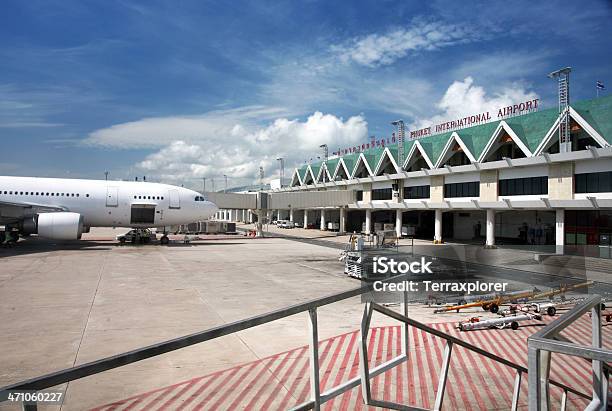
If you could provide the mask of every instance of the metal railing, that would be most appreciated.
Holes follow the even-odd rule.
[[[347,391],[360,385],[365,403],[394,409],[411,410],[420,409],[381,401],[372,398],[369,381],[376,376],[408,360],[408,325],[447,340],[434,409],[439,410],[442,405],[453,345],[461,346],[485,357],[501,363],[516,370],[512,409],[515,410],[518,405],[521,377],[528,369],[448,334],[408,318],[408,292],[403,293],[403,314],[371,302],[366,303],[360,327],[361,335],[359,344],[360,356],[360,375],[322,392],[320,391],[318,322],[317,308],[373,291],[373,284],[363,285],[360,287],[295,305],[174,339],[80,365],[0,388],[0,403],[7,400],[9,391],[40,391],[79,379],[177,350],[183,348],[228,335],[304,312],[308,313],[310,337],[309,348],[310,362],[310,400],[293,408],[293,410],[319,409],[322,404]],[[367,338],[373,310],[402,322],[402,352],[398,357],[370,369],[368,362]],[[570,393],[590,400],[589,396],[561,383],[549,379],[549,383],[562,389],[565,394]],[[24,410],[37,411],[37,404],[24,404]],[[387,282],[404,280],[407,275],[400,275],[386,280]]]
[[[586,299],[554,321],[528,338],[528,369],[532,376],[529,380],[529,411],[546,411],[550,409],[549,378],[552,353],[558,353],[580,357],[589,360],[592,364],[593,389],[591,401],[585,410],[606,410],[608,406],[608,392],[610,368],[605,362],[612,362],[612,350],[602,348],[601,307],[602,300],[600,296],[594,295]],[[591,312],[592,328],[592,346],[579,345],[562,336],[561,332],[589,311]],[[564,410],[567,403],[567,396],[563,395],[560,409]]]

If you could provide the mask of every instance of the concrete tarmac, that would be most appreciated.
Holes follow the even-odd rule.
[[[179,244],[168,246],[119,246],[114,237],[120,230],[94,229],[83,241],[58,244],[35,238],[28,239],[12,249],[1,249],[0,303],[0,386],[196,332],[359,286],[359,281],[344,276],[338,248],[279,238],[254,239],[241,236],[205,236],[189,245]],[[307,314],[303,313],[271,323],[66,384],[58,388],[66,394],[61,410],[87,409],[201,375],[221,370],[308,344]],[[363,307],[359,296],[319,309],[319,339],[326,339],[358,328]],[[425,323],[458,321],[471,313],[432,315],[432,309],[421,304],[414,304],[410,309],[411,316]],[[372,326],[397,325],[394,321],[375,314]],[[19,409],[19,405],[2,403],[0,409]],[[526,283],[512,282],[513,289],[521,289]],[[473,312],[485,317],[491,315],[477,308]],[[328,233],[319,233],[340,244]],[[317,230],[307,230],[313,239]],[[55,406],[39,409],[60,409]]]

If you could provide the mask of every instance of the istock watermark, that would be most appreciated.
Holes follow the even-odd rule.
[[[373,257],[373,272],[376,274],[405,274],[409,273],[418,274],[434,274],[430,267],[433,261],[426,261],[425,257],[421,257],[420,261],[414,261],[410,262],[404,261],[396,261],[395,259],[386,257]]]
[[[377,292],[391,292],[404,291],[417,292],[422,290],[421,283],[424,285],[424,292],[449,292],[462,293],[469,295],[475,292],[505,292],[508,284],[504,282],[483,282],[477,281],[472,283],[462,282],[440,282],[428,280],[420,282],[416,281],[387,282],[378,280],[373,283],[373,289]]]

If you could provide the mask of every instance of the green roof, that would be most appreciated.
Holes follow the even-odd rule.
[[[354,153],[343,156],[342,158],[348,170],[349,176],[350,177],[352,173],[356,163],[358,156],[359,158],[359,153]]]
[[[445,146],[448,140],[452,134],[452,132],[448,132],[436,135],[419,139],[419,141],[430,160],[435,165],[438,159],[442,153]]]
[[[571,105],[577,113],[585,119],[607,142],[612,144],[612,95],[608,96],[590,100],[581,101]]]
[[[414,144],[415,140],[409,140],[404,142],[403,159],[403,163],[405,163],[407,159],[411,149]],[[399,164],[397,165],[401,168],[403,168],[404,164]],[[397,156],[396,159],[397,161]]]
[[[310,165],[313,173],[313,178],[316,182],[316,180],[319,174],[319,172],[321,168],[321,163],[315,163],[317,164],[312,164]]]
[[[534,152],[552,126],[558,117],[558,109],[549,109],[544,110],[506,119],[505,121],[532,153]]]
[[[333,176],[337,167],[339,163],[340,157],[329,160],[327,160],[326,165],[328,171],[331,176]]]
[[[384,147],[376,147],[376,148],[365,150],[363,153],[368,165],[370,168],[372,172],[374,172],[376,167],[382,156],[384,152]]]
[[[300,178],[301,181],[303,182],[305,178],[306,174],[306,173],[308,166],[306,163],[305,165],[301,166],[298,170],[298,174]]]
[[[488,143],[492,135],[500,122],[501,121],[495,121],[493,122],[458,130],[457,133],[466,146],[467,150],[473,155],[476,160],[478,160],[482,152]]]
[[[555,107],[510,118],[504,120],[517,136],[533,154],[558,118],[558,111]],[[609,143],[612,144],[612,95],[595,99],[576,102],[571,107]],[[476,160],[478,160],[491,139],[500,121],[496,121],[461,129],[455,130]],[[443,133],[418,139],[430,161],[435,165],[454,131]],[[374,172],[383,154],[385,147],[375,147],[362,152],[370,169]],[[361,153],[352,153],[341,157],[347,167],[349,174],[353,173],[357,160]],[[404,163],[416,140],[405,140],[404,145]],[[337,170],[340,158],[335,158],[327,162],[330,173],[334,174]],[[387,146],[397,164],[397,145]],[[307,166],[305,165],[297,170],[302,180],[304,180]],[[321,164],[311,166],[314,172],[318,174]],[[401,168],[404,164],[398,164]]]

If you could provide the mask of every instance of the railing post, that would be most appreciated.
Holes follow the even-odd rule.
[[[319,353],[318,332],[317,311],[315,307],[308,310],[309,318],[309,328],[311,336],[309,350],[310,358],[310,374],[311,398],[314,403],[313,410],[318,411],[320,410],[321,399],[320,395],[319,372]]]
[[[402,322],[401,326],[402,328],[402,354],[406,355],[406,360],[409,361],[409,330],[408,326],[406,322]],[[403,306],[404,316],[408,318],[408,292],[406,289],[403,293]]]
[[[592,362],[593,384],[593,400],[598,399],[603,408],[600,409],[606,409],[607,395],[606,387],[608,383],[603,371],[603,361],[593,360]],[[592,319],[592,346],[598,348],[602,348],[601,319],[601,304],[597,303],[592,309],[591,315]]]
[[[522,372],[518,369],[515,378],[513,394],[512,401],[512,406],[511,410],[513,411],[517,411],[518,407],[519,400],[520,394],[520,389],[522,377]]]
[[[444,351],[443,361],[440,372],[438,386],[438,390],[436,395],[435,404],[433,409],[437,411],[441,409],[444,397],[447,380],[451,357],[453,344],[451,341],[447,341]]]
[[[567,390],[563,390],[561,401],[560,411],[565,411],[567,406],[567,394],[568,396]]]
[[[529,411],[548,411],[550,398],[549,395],[549,377],[551,352],[530,347],[528,349],[528,368],[529,376],[528,380],[529,392]]]
[[[371,399],[371,395],[369,373],[368,354],[367,341],[372,311],[371,303],[365,303],[364,311],[361,323],[359,346],[360,361],[360,365],[361,387],[363,400],[366,405],[370,403]]]

